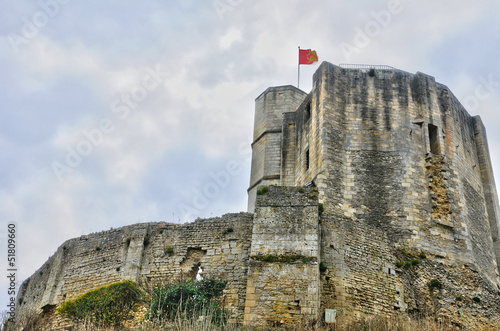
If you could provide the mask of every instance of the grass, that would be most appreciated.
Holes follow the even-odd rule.
[[[220,331],[224,330],[231,331],[270,331],[274,330],[287,331],[388,331],[411,331],[415,330],[424,331],[446,331],[457,330],[457,328],[445,323],[441,323],[430,317],[413,320],[402,317],[383,317],[378,316],[370,318],[363,318],[339,317],[336,324],[327,324],[312,326],[305,323],[300,323],[292,326],[274,327],[248,327],[235,325],[230,323],[220,326],[215,325],[208,319],[185,319],[179,318],[171,322],[160,324],[147,324],[139,325],[128,330],[143,331],[154,331],[166,330],[185,331]]]
[[[226,323],[222,325],[218,325],[205,316],[213,316],[212,311],[204,309],[190,318],[185,318],[185,313],[179,312],[174,320],[163,320],[165,321],[147,319],[144,314],[140,314],[140,308],[135,315],[135,319],[129,323],[126,323],[123,328],[113,330],[150,331],[170,330],[179,331],[269,331],[275,330],[284,331],[381,331],[411,331],[415,330],[424,331],[448,331],[459,329],[449,323],[436,321],[434,317],[423,317],[410,320],[409,318],[401,316],[394,316],[388,317],[376,316],[369,318],[358,318],[341,316],[337,317],[337,323],[328,325],[324,324],[313,326],[304,323],[300,323],[292,326],[280,327],[247,327],[230,323]],[[47,329],[44,325],[39,315],[31,312],[19,318],[19,325],[22,325],[26,331],[35,331]],[[108,328],[94,327],[86,325],[81,326],[72,330],[78,331],[86,331],[95,330],[110,331],[114,329]],[[17,330],[13,325],[6,325],[2,330],[6,331]],[[144,304],[143,310],[147,310],[147,304]]]

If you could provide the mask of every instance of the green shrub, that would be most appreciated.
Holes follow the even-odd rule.
[[[309,258],[308,257],[304,257],[301,259],[302,263],[306,263],[309,262]]]
[[[420,263],[420,260],[418,259],[414,259],[412,260],[411,261],[411,265],[416,265]]]
[[[206,314],[207,311],[210,312],[212,321],[216,324],[220,325],[226,322],[228,315],[227,311],[220,306],[219,301],[225,287],[226,282],[210,279],[204,279],[200,281],[193,281],[189,279],[174,283],[168,284],[162,287],[158,287],[154,289],[151,301],[150,309],[147,317],[162,320],[173,320],[179,317],[189,319]]]
[[[405,264],[404,263],[403,261],[400,261],[396,262],[396,267],[400,268],[401,267]]]
[[[118,272],[121,270],[120,267],[117,267],[116,270]]]
[[[324,205],[323,203],[319,203],[318,206],[318,212],[320,217],[321,217],[324,211]]]
[[[101,249],[98,245],[95,249],[96,251],[100,251]]]
[[[425,259],[426,257],[426,255],[422,250],[419,255],[419,256],[421,259]]]
[[[478,297],[476,296],[472,298],[473,301],[477,303],[481,302],[481,299]]]
[[[172,256],[173,254],[174,256],[174,248],[171,246],[167,246],[169,247],[166,247],[164,251],[166,255]]]
[[[149,235],[147,235],[144,237],[143,244],[145,246],[146,246],[150,243],[150,239]]]
[[[125,281],[113,284],[102,287],[86,293],[73,300],[67,301],[60,306],[56,311],[62,316],[70,319],[77,323],[87,321],[95,325],[112,326],[121,326],[124,321],[130,318],[130,312],[136,305],[142,296],[142,291],[131,281]]]
[[[269,190],[269,186],[265,186],[261,187],[258,191],[257,189],[257,195],[262,195],[268,192]]]
[[[131,238],[129,236],[126,240],[126,242],[127,248],[129,246],[131,242]]]
[[[441,289],[442,287],[442,286],[441,282],[437,279],[433,279],[427,283],[428,286],[431,291],[434,289]]]
[[[232,233],[234,231],[232,227],[227,228],[224,232],[225,234]]]
[[[302,187],[297,187],[297,191],[300,193],[304,193],[305,191],[306,190]]]
[[[265,255],[262,259],[263,261],[270,262],[274,262],[276,260],[275,256],[271,254],[269,254]]]
[[[409,269],[412,265],[413,264],[409,261],[405,261],[404,263],[404,267],[407,269]]]
[[[325,272],[327,270],[327,266],[322,262],[320,262],[319,268],[320,272]]]

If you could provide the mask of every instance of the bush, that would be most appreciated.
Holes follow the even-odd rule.
[[[142,291],[131,281],[123,281],[123,282],[107,285],[86,293],[73,300],[67,301],[56,310],[62,316],[70,319],[77,323],[87,321],[95,325],[111,326],[120,327],[124,321],[130,318],[130,312],[136,305],[142,296]]]
[[[165,248],[165,254],[170,256],[174,255],[174,248],[171,246],[169,246]]]
[[[306,190],[302,187],[297,187],[297,191],[300,193],[304,193],[305,191]]]
[[[442,287],[442,286],[441,282],[437,279],[433,279],[427,283],[428,286],[431,291],[436,288],[437,289],[441,289]]]
[[[144,237],[143,244],[145,246],[146,246],[150,243],[150,239],[149,235],[147,235]]]
[[[481,302],[481,299],[478,297],[476,296],[472,298],[473,301],[477,303]]]
[[[226,234],[231,233],[234,231],[232,227],[230,227],[226,229],[224,233]]]
[[[411,261],[411,265],[416,265],[420,263],[420,260],[418,259],[414,259],[412,260]]]
[[[100,251],[101,249],[98,245],[95,249],[96,251]]]
[[[218,300],[221,296],[227,282],[210,279],[204,279],[200,281],[193,281],[189,279],[155,288],[153,292],[149,313],[148,314],[149,318],[156,318],[160,320],[173,320],[179,317],[189,319],[197,316],[201,316],[208,311],[213,322],[219,325],[226,322],[228,315],[227,311],[221,307]]]
[[[320,262],[319,268],[320,272],[325,272],[327,270],[327,266],[322,262]]]
[[[404,266],[407,270],[408,269],[412,266],[412,263],[409,261],[405,261],[407,262],[404,262]]]
[[[269,187],[268,186],[264,186],[262,187],[258,190],[257,191],[257,195],[262,195],[268,192],[269,191]]]

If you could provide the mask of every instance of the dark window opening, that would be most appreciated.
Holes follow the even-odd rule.
[[[438,134],[438,130],[437,126],[430,124],[428,125],[429,135],[430,152],[437,155],[440,154],[439,138]]]
[[[300,310],[301,308],[300,304],[300,300],[295,300],[295,310]]]
[[[307,103],[305,107],[305,116],[304,114],[305,118],[305,121],[308,121],[311,116],[311,104],[309,103]]]
[[[305,155],[305,162],[306,170],[308,170],[310,166],[310,160],[309,149],[307,149]]]

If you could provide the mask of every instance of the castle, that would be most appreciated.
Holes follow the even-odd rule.
[[[385,66],[337,66],[323,61],[314,75],[312,91],[308,94],[292,86],[270,87],[257,98],[256,102],[248,212],[198,220],[188,224],[142,223],[67,240],[39,270],[21,285],[17,312],[35,309],[55,318],[54,309],[65,301],[100,286],[123,280],[159,282],[187,275],[194,277],[201,268],[203,275],[226,280],[225,298],[232,320],[247,325],[270,325],[291,324],[304,320],[332,321],[336,314],[360,315],[427,314],[445,317],[465,327],[500,327],[500,224],[498,200],[484,127],[479,116],[471,117],[448,88],[423,73],[413,74]]]

